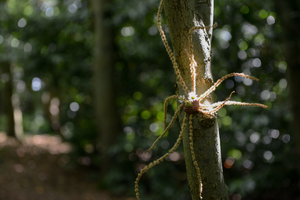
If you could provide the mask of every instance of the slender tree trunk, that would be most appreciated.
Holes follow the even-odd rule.
[[[101,167],[102,173],[106,174],[110,168],[112,160],[111,159],[107,152],[108,148],[113,144],[120,130],[118,117],[116,109],[113,83],[114,61],[114,48],[113,26],[111,20],[112,15],[111,11],[112,7],[112,0],[92,0],[92,6],[94,17],[95,40],[94,57],[94,79],[96,115],[99,137],[100,153],[102,162]]]
[[[228,189],[224,182],[221,155],[219,133],[216,117],[210,118],[199,113],[194,115],[193,126],[193,140],[196,159],[200,169],[203,185],[203,191],[202,195],[203,199],[225,200],[229,199],[228,194]],[[209,26],[213,25],[213,0],[165,0],[164,4],[166,16],[174,53],[182,76],[185,81],[188,88],[190,89],[192,85],[191,75],[187,53],[189,49],[188,36],[189,29],[195,26]],[[213,84],[213,80],[210,67],[211,62],[211,45],[212,29],[206,30],[196,30],[193,34],[193,49],[196,61],[198,65],[196,69],[197,76],[196,79],[196,89],[198,97]],[[199,183],[197,177],[196,171],[193,164],[189,144],[189,137],[187,129],[183,137],[184,151],[186,163],[186,168],[190,191],[193,200],[199,200]],[[178,87],[178,95],[186,94],[178,81],[177,82]],[[214,101],[211,95],[203,101],[209,105]],[[179,116],[181,124],[184,116],[184,111]]]
[[[297,149],[298,158],[299,164],[298,162],[299,175],[300,173],[300,112],[300,95],[299,91],[300,81],[300,59],[299,55],[300,49],[300,20],[299,15],[300,9],[300,5],[299,1],[281,1],[277,0],[275,4],[276,9],[280,19],[283,33],[282,36],[284,50],[284,54],[287,64],[287,77],[288,81],[289,95],[291,106],[291,110],[293,114],[293,133],[295,137],[295,146]]]
[[[14,114],[14,110],[12,101],[13,91],[13,79],[10,67],[10,63],[8,62],[0,62],[0,68],[3,74],[5,74],[5,76],[7,80],[5,80],[3,91],[3,95],[2,100],[3,98],[4,112],[5,113],[7,120],[7,127],[6,129],[7,135],[15,137],[15,127]]]

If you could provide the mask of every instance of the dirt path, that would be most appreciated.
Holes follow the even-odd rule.
[[[120,198],[112,197],[108,194],[97,190],[97,182],[87,181],[87,177],[88,173],[86,171],[73,168],[74,169],[66,167],[69,161],[69,157],[65,154],[70,150],[70,145],[66,143],[62,143],[58,137],[49,136],[33,137],[28,137],[22,145],[11,138],[7,138],[4,134],[0,134],[0,199],[3,200],[130,200],[133,198]]]

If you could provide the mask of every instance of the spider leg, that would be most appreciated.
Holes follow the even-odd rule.
[[[199,181],[199,196],[201,200],[202,198],[202,181],[200,171],[200,169],[197,162],[196,161],[194,150],[193,143],[193,114],[191,114],[189,120],[190,130],[189,135],[190,145],[190,149],[191,153],[194,166],[197,172],[197,177]]]
[[[156,144],[167,132],[174,123],[179,113],[183,106],[183,104],[181,104],[178,108],[173,117],[171,121],[167,127],[164,131],[154,142],[150,148],[146,151],[143,153],[146,153],[152,149],[153,149]]]
[[[169,150],[169,153],[172,153],[176,150],[180,143],[182,139],[184,130],[185,130],[187,118],[186,114],[187,115],[186,113],[185,113],[182,126],[181,129],[181,131],[177,140],[173,147]]]
[[[172,99],[178,98],[178,95],[173,95],[165,99],[164,106],[164,131],[166,128],[166,121],[167,109],[168,101]]]
[[[211,105],[203,104],[199,103],[200,107],[204,108],[202,107],[207,108],[211,108],[213,106]]]
[[[257,103],[252,103],[240,102],[232,101],[228,101],[224,103],[226,104],[224,105],[236,105],[247,106],[258,107],[267,108],[269,107],[263,104]],[[213,104],[210,106],[214,107],[218,106],[224,102],[218,102]]]
[[[152,162],[148,165],[143,168],[138,175],[135,182],[135,190],[137,199],[140,200],[139,195],[138,183],[144,173],[146,173],[149,169],[163,161],[163,159],[167,158],[170,154],[170,153],[174,152],[179,145],[182,139],[184,130],[185,130],[187,118],[185,113],[182,126],[181,129],[181,131],[177,140],[173,147],[164,155],[158,159]]]
[[[192,88],[192,92],[195,92],[196,94],[196,70],[197,64],[195,60],[194,59],[194,55],[192,54],[190,58],[190,69],[191,73],[192,85],[193,83]]]
[[[165,35],[162,29],[161,22],[161,15],[163,4],[163,0],[161,0],[158,10],[157,17],[157,24],[160,35],[165,47],[172,62],[173,66],[173,67],[178,78],[185,92],[188,94],[189,92],[185,83],[182,77],[179,69],[172,51],[168,43]]]
[[[232,73],[230,74],[229,74],[225,76],[224,76],[218,80],[217,81],[213,86],[212,86],[198,98],[199,101],[203,100],[203,99],[215,90],[216,88],[217,87],[226,79],[230,77],[237,76],[239,76],[251,79],[257,81],[258,81],[260,80],[256,78],[248,75],[246,75],[243,73]]]
[[[232,91],[230,95],[225,101],[219,103],[221,104],[217,105],[217,107],[212,110],[208,111],[206,111],[200,110],[200,112],[207,114],[211,114],[218,111],[219,110],[224,106],[226,105],[226,101],[227,103],[230,99],[233,93],[235,93],[235,91]]]

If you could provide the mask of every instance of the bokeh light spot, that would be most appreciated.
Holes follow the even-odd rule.
[[[180,158],[180,154],[178,152],[174,152],[169,155],[169,159],[174,162],[177,162]]]
[[[251,134],[249,138],[250,142],[254,143],[252,144],[257,144],[260,140],[260,134],[257,132],[255,132]]]
[[[149,127],[149,129],[153,132],[157,132],[159,129],[159,127],[157,123],[152,123]]]
[[[229,154],[227,155],[233,158],[238,160],[238,159],[242,157],[242,152],[240,150],[233,148],[230,150],[229,150],[227,154]]]
[[[148,34],[152,36],[156,35],[158,31],[157,26],[153,25],[155,26],[150,27],[148,30]]]
[[[42,82],[40,78],[37,77],[33,78],[32,83],[32,85],[31,86],[33,91],[39,91],[40,90],[42,86]]]
[[[275,139],[279,137],[280,133],[279,130],[275,129],[272,129],[268,131],[269,136]]]
[[[264,36],[261,34],[257,35],[254,39],[254,44],[258,46],[263,44],[265,40]]]
[[[128,135],[131,135],[133,133],[133,129],[129,126],[127,126],[124,128],[124,132]]]
[[[235,83],[231,80],[229,79],[225,81],[225,86],[228,90],[229,89],[233,88],[234,84]]]
[[[283,78],[283,80],[282,78],[279,82],[279,86],[281,89],[285,89],[287,86],[287,80]]]
[[[156,116],[156,117],[159,121],[163,121],[164,119],[164,112],[158,112]]]
[[[270,144],[272,142],[272,138],[267,135],[268,136],[264,136],[262,140],[263,143],[266,144]]]
[[[125,144],[124,148],[126,152],[132,152],[133,150],[133,145],[129,143]]]
[[[232,157],[227,157],[224,163],[224,167],[228,169],[232,167],[235,161],[236,160]]]
[[[259,58],[255,58],[254,60],[253,58],[252,65],[255,67],[260,67],[261,65],[261,60]]]
[[[267,160],[268,160],[268,161],[272,159],[273,155],[274,154],[270,151],[266,151],[263,153],[263,157]]]
[[[287,63],[284,61],[282,61],[278,63],[278,68],[279,72],[284,73],[286,72],[287,67]]]
[[[24,92],[26,87],[26,83],[24,81],[20,80],[17,82],[17,84],[16,88],[18,93],[20,93]]]
[[[49,51],[48,47],[47,46],[43,46],[41,49],[41,54],[43,55],[47,55]]]
[[[29,5],[25,7],[23,13],[28,16],[32,15],[34,11],[32,6],[30,5]]]
[[[270,92],[268,90],[264,90],[260,93],[262,94],[260,95],[262,100],[268,100],[270,97]]]
[[[133,27],[123,27],[121,30],[121,34],[125,37],[132,36],[133,35],[135,31],[134,31]]]
[[[222,118],[222,124],[226,126],[227,126],[231,125],[232,121],[232,118],[228,116],[226,116]]]
[[[54,105],[51,105],[49,109],[50,113],[54,116],[58,116],[59,112],[60,112],[58,106]]]
[[[238,43],[238,47],[242,50],[244,50],[244,51],[248,49],[248,45],[246,41],[242,41]]]
[[[243,81],[243,77],[237,76],[235,76],[234,79],[236,82],[242,82]]]
[[[144,119],[149,119],[151,117],[151,113],[148,111],[146,110],[141,113],[141,117]]]
[[[246,169],[250,170],[254,167],[254,163],[253,162],[249,160],[245,160],[243,163],[243,165]]]
[[[222,30],[220,34],[220,38],[223,40],[227,42],[231,40],[232,38],[231,34],[229,34],[231,33],[226,30]]]
[[[244,5],[240,8],[240,12],[243,14],[245,14],[249,13],[249,8],[245,5]]]
[[[76,13],[78,9],[78,8],[76,4],[72,4],[68,6],[68,11],[71,13]]]
[[[251,86],[253,84],[253,80],[248,78],[244,78],[243,83],[247,86]]]
[[[14,38],[11,40],[11,47],[15,47],[14,48],[18,47],[20,42],[19,41],[18,39]]]
[[[32,48],[32,45],[30,43],[26,43],[24,46],[24,52],[28,52],[27,53],[31,52]]]
[[[247,53],[243,50],[238,51],[238,55],[237,53],[239,59],[241,60],[245,60],[247,57]]]
[[[282,140],[284,143],[288,143],[290,140],[290,135],[289,134],[285,134],[282,136]]]
[[[268,15],[267,10],[266,12],[263,8],[261,11],[260,9],[259,16],[259,17],[265,19],[263,18],[267,18]]]
[[[141,100],[142,96],[142,93],[137,91],[137,93],[136,91],[133,95],[133,98],[136,100]]]
[[[270,15],[271,16],[268,16],[266,20],[269,25],[273,25],[275,22],[275,18],[274,17]]]
[[[24,18],[21,18],[18,22],[18,26],[21,28],[25,27],[27,22],[26,21]]]
[[[54,14],[54,9],[51,7],[50,7],[46,9],[45,14],[47,17],[52,17]]]
[[[74,112],[77,112],[78,111],[80,107],[78,103],[76,102],[72,102],[69,107],[70,107],[70,110]]]
[[[217,113],[219,117],[225,117],[227,113],[226,107],[225,109],[224,107],[220,109]]]
[[[236,131],[234,135],[237,141],[238,141],[238,145],[240,146],[244,145],[247,139],[247,138],[243,132],[239,131],[237,131],[237,133]]]

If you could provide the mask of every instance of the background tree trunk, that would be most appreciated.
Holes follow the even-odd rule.
[[[203,185],[203,191],[202,195],[203,199],[210,199],[221,200],[229,199],[228,194],[228,189],[224,182],[221,156],[218,126],[216,116],[211,119],[199,113],[194,115],[193,125],[194,127],[193,137],[194,147],[197,162],[200,168]],[[189,29],[195,26],[209,26],[213,25],[213,0],[200,1],[192,0],[169,0],[164,2],[166,17],[174,53],[182,76],[185,81],[188,88],[190,89],[192,85],[191,75],[189,65],[190,63],[186,51],[189,51],[188,36]],[[193,43],[195,59],[198,65],[196,69],[197,76],[196,81],[197,83],[196,88],[198,97],[213,84],[213,80],[210,67],[211,62],[211,45],[212,29],[207,30],[198,30],[193,33]],[[183,137],[184,149],[188,181],[191,194],[193,200],[199,199],[199,183],[197,179],[196,171],[193,165],[189,145],[188,127]],[[210,105],[213,101],[213,95],[211,95],[203,101]],[[177,82],[179,95],[185,94],[179,82]],[[184,111],[179,116],[181,124],[184,116]]]
[[[107,152],[108,148],[113,144],[120,129],[115,102],[113,82],[114,54],[114,40],[113,27],[111,19],[112,13],[111,14],[112,4],[112,0],[92,0],[92,6],[94,17],[95,38],[94,59],[94,74],[96,109],[96,115],[99,137],[100,152],[102,163],[102,169],[101,170],[103,174],[107,173],[111,165],[112,160],[111,159]]]
[[[300,95],[299,91],[300,81],[300,59],[299,55],[300,45],[300,19],[299,15],[300,9],[300,5],[299,1],[276,1],[275,5],[277,13],[279,14],[279,18],[281,21],[282,31],[283,33],[281,38],[283,42],[285,60],[287,64],[287,77],[288,81],[289,95],[291,106],[291,110],[293,114],[293,133],[295,137],[295,146],[297,149],[299,175],[300,173],[300,112]]]
[[[14,114],[14,110],[12,101],[13,91],[13,79],[10,67],[10,63],[8,62],[0,62],[0,68],[3,74],[5,74],[5,76],[7,80],[5,80],[3,91],[3,98],[2,96],[4,109],[5,116],[6,114],[7,122],[6,131],[8,136],[12,136],[15,137],[15,127]]]

